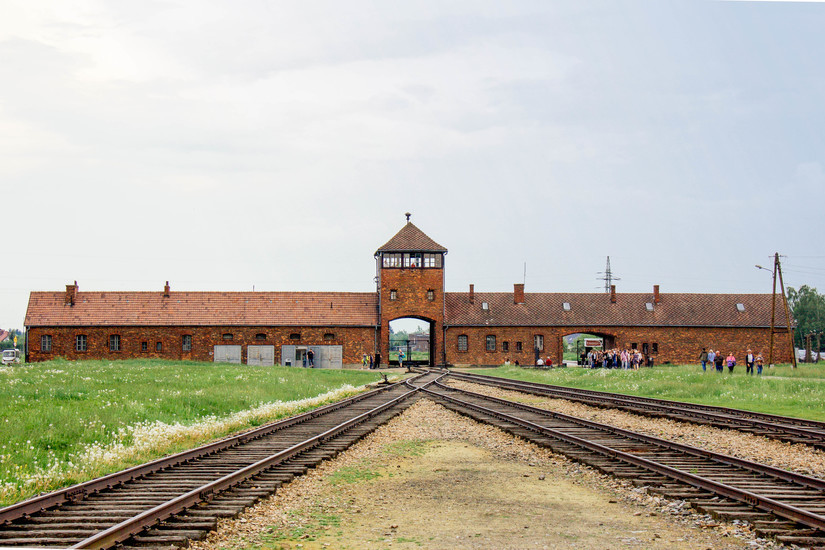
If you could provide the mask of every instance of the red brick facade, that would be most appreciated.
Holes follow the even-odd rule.
[[[156,327],[33,327],[28,330],[29,361],[43,361],[59,357],[71,360],[98,359],[155,358],[174,360],[212,361],[214,345],[240,345],[242,349],[242,362],[247,363],[247,346],[252,345],[273,345],[275,349],[275,363],[280,363],[281,345],[341,345],[343,350],[343,364],[348,365],[360,365],[363,354],[373,353],[376,339],[376,327],[311,327],[301,326],[279,327],[242,327],[234,326],[212,327],[197,327],[160,326]],[[87,351],[76,351],[76,339],[78,335],[86,335]],[[110,338],[113,334],[119,336],[120,351],[110,351]],[[41,351],[41,344],[43,335],[51,336],[51,351]],[[183,350],[183,341],[185,335],[191,336],[191,350]],[[291,335],[301,335],[298,339],[291,338]],[[233,335],[230,340],[224,335]],[[159,342],[161,350],[156,349]]]
[[[388,364],[389,322],[409,316],[430,323],[430,356],[432,364],[473,365],[498,365],[507,361],[533,364],[537,336],[542,337],[540,355],[558,364],[562,359],[562,337],[576,333],[600,334],[609,348],[647,347],[656,364],[695,362],[703,346],[742,356],[748,347],[769,356],[771,294],[665,294],[655,285],[652,293],[565,293],[525,293],[524,284],[515,284],[512,292],[476,292],[472,284],[468,293],[445,292],[445,258],[447,250],[408,222],[393,238],[376,251],[378,290],[373,293],[314,292],[176,292],[167,284],[157,292],[81,292],[76,282],[60,292],[31,292],[26,318],[27,360],[153,357],[165,359],[211,361],[216,345],[241,345],[242,362],[246,363],[249,345],[274,345],[276,364],[281,362],[282,345],[314,346],[341,345],[344,365],[360,365],[363,354],[381,355],[383,365]],[[791,361],[792,351],[786,332],[775,334],[774,363]],[[76,350],[77,335],[86,336],[86,351]],[[41,337],[51,336],[51,351],[41,350]],[[119,351],[110,350],[110,336],[119,336]],[[191,337],[191,350],[184,350],[184,337]],[[779,329],[785,324],[777,319]]]
[[[696,363],[703,347],[716,350],[720,349],[726,354],[732,351],[740,361],[749,347],[755,353],[762,352],[767,363],[770,341],[770,328],[692,327],[617,327],[581,326],[577,327],[451,327],[446,330],[447,358],[448,363],[456,366],[479,365],[500,365],[509,359],[512,363],[533,364],[535,359],[534,340],[536,335],[541,335],[545,347],[539,352],[543,360],[549,356],[555,365],[562,364],[563,336],[578,333],[595,334],[604,337],[606,346],[620,349],[636,347],[640,351],[646,343],[650,354],[656,364],[671,363],[675,364]],[[777,334],[774,343],[774,363],[787,363],[792,359],[786,334]],[[495,336],[495,351],[486,350],[487,336]],[[459,338],[467,335],[467,351],[459,351]],[[518,342],[522,344],[522,351],[517,350]]]

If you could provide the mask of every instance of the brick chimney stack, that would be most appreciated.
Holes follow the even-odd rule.
[[[163,295],[163,297],[167,298],[170,297],[170,288],[169,281],[166,281],[164,288]]]
[[[654,285],[653,288],[654,300],[654,304],[659,304],[661,300],[660,298],[660,294],[659,285]]]
[[[474,284],[470,284],[469,287],[469,303],[472,304],[474,303]]]
[[[616,286],[611,284],[610,289],[610,302],[612,303],[616,303],[617,299],[616,298]]]
[[[525,300],[524,289],[525,285],[518,283],[514,284],[514,304],[524,304]]]
[[[75,305],[78,288],[77,281],[74,281],[74,284],[66,285],[65,304],[71,306]]]

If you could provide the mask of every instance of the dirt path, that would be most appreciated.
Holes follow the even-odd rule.
[[[706,517],[689,514],[672,505],[487,426],[480,425],[424,400],[344,454],[300,478],[235,521],[226,521],[208,541],[192,545],[199,550],[238,548],[293,549],[470,548],[629,548],[720,549],[772,547],[771,543],[749,540],[747,530],[717,524]]]

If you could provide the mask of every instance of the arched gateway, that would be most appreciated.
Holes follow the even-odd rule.
[[[409,214],[406,225],[392,238],[375,252],[379,311],[379,346],[382,359],[389,360],[389,322],[401,318],[416,318],[429,323],[429,365],[446,363],[442,339],[444,327],[444,266],[447,249],[435,242],[409,221]]]
[[[367,357],[380,355],[382,367],[389,363],[389,322],[401,318],[415,318],[429,324],[429,363],[435,365],[499,365],[508,361],[531,365],[539,357],[561,363],[563,355],[562,337],[576,333],[603,334],[607,347],[638,347],[658,364],[694,362],[703,347],[743,353],[748,347],[767,355],[771,338],[771,294],[710,294],[660,293],[657,285],[645,293],[577,293],[527,293],[523,284],[515,284],[511,292],[476,292],[472,284],[467,292],[445,292],[445,249],[408,220],[404,227],[375,252],[377,288],[375,292],[208,292],[174,291],[167,282],[162,291],[122,292],[81,291],[75,282],[62,291],[32,291],[25,321],[27,360],[151,357],[174,360],[231,361],[257,365],[275,364],[337,368],[361,366]],[[790,361],[792,351],[786,338],[777,338],[774,353],[777,362]]]

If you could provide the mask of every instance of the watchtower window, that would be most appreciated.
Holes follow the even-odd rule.
[[[390,300],[393,301],[397,300],[398,294],[396,289],[391,289],[390,292]]]
[[[424,255],[424,268],[442,268],[442,254],[433,254],[429,253]]]
[[[401,267],[401,263],[402,255],[398,253],[385,254],[383,256],[383,267],[388,268],[397,268]]]
[[[435,295],[434,290],[430,289],[427,292],[427,297],[428,301],[434,301],[435,299]]]
[[[403,267],[408,268],[418,268],[423,267],[423,253],[403,253]]]

